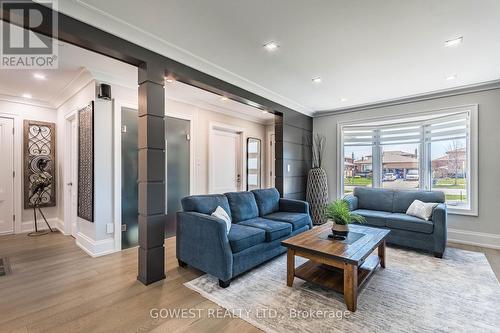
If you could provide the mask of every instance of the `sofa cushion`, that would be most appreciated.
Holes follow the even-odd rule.
[[[213,194],[211,195],[196,195],[185,197],[181,200],[183,211],[188,212],[196,212],[204,214],[211,215],[217,208],[219,206],[223,208],[231,219],[231,212],[228,201],[227,197],[223,195],[219,194]]]
[[[386,225],[386,218],[390,216],[392,213],[384,211],[371,210],[361,209],[357,209],[352,212],[360,215],[366,218],[366,224],[372,225],[374,226],[385,227]]]
[[[386,226],[390,228],[425,233],[429,234],[433,232],[433,223],[430,221],[426,221],[422,219],[408,215],[400,213],[394,213],[386,218]]]
[[[292,228],[294,231],[302,227],[311,225],[311,220],[309,214],[301,213],[280,212],[276,212],[271,214],[264,216],[264,218],[272,220],[280,221],[285,222],[292,224]]]
[[[224,193],[227,198],[231,212],[232,221],[235,223],[246,220],[258,217],[259,213],[257,205],[255,199],[254,194],[250,192],[233,192],[229,193]]]
[[[394,193],[394,203],[393,212],[398,213],[405,213],[414,200],[419,200],[426,203],[445,203],[445,196],[443,192],[439,191],[426,191],[418,190],[420,191],[400,190],[395,190]]]
[[[376,210],[380,211],[393,212],[393,200],[394,192],[393,190],[373,188],[356,187],[354,190],[354,194],[358,199],[358,209]]]
[[[292,231],[292,224],[285,222],[280,222],[266,219],[262,218],[255,218],[240,222],[239,224],[264,230],[266,235],[266,241],[271,241],[290,235]]]
[[[256,202],[258,207],[260,216],[264,216],[279,211],[279,201],[280,197],[279,193],[276,188],[270,188],[268,189],[260,189],[252,191],[255,197]]]
[[[233,224],[229,232],[228,237],[229,242],[233,253],[239,252],[246,249],[261,243],[265,242],[266,234],[264,230],[239,224]]]

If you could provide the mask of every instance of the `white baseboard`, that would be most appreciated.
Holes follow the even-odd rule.
[[[64,221],[63,221],[59,219],[57,219],[57,222],[55,227],[64,235],[70,235],[70,234],[65,232],[65,228]]]
[[[116,252],[115,248],[114,239],[112,238],[107,239],[103,240],[95,240],[78,231],[76,239],[76,244],[89,255],[92,257],[98,257],[102,256]]]
[[[496,234],[483,233],[449,228],[448,231],[448,242],[470,245],[483,247],[495,249],[500,249],[500,235]]]
[[[31,232],[35,230],[34,226],[34,222],[33,220],[31,221],[22,221],[21,224],[21,229],[20,233],[26,233]],[[61,222],[63,226],[63,224],[59,219],[55,218],[48,218],[47,221],[51,228],[56,229],[57,229],[63,233],[64,232],[64,228],[60,228]],[[38,230],[42,230],[47,229],[47,226],[43,218],[39,218],[41,219],[37,219],[37,226]]]

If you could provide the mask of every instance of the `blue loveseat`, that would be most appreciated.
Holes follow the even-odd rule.
[[[419,249],[431,252],[437,257],[442,258],[446,246],[447,236],[447,209],[445,203],[445,196],[443,192],[437,191],[393,190],[388,189],[368,188],[357,187],[352,194],[346,196],[345,199],[349,202],[350,210],[365,217],[367,225],[392,229],[386,242],[411,248]],[[434,209],[430,221],[404,214],[415,199],[425,202],[439,203]]]
[[[178,212],[177,223],[176,255],[180,266],[189,265],[217,277],[221,287],[229,287],[230,280],[236,276],[286,251],[280,244],[282,240],[312,228],[312,222],[309,213],[309,206],[307,202],[280,198],[279,193],[275,188],[269,189],[254,190],[250,192],[235,192],[222,195],[196,195],[182,198],[182,212]],[[216,209],[220,205],[232,219],[232,225],[228,234],[225,222],[211,215]]]

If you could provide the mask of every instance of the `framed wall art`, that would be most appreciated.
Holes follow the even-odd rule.
[[[53,123],[29,120],[24,120],[23,140],[24,144],[24,208],[28,209],[36,207],[51,207],[56,206],[56,188],[55,165],[56,147],[55,124]]]
[[[92,101],[91,103],[78,111],[78,189],[78,200],[77,215],[81,218],[94,223],[94,104]]]

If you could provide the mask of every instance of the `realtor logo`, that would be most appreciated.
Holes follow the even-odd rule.
[[[1,59],[0,68],[7,69],[54,69],[58,67],[58,59],[57,52],[58,48],[57,37],[57,14],[54,1],[47,0],[34,2],[26,0],[0,0],[2,16],[1,31],[2,40],[1,43]],[[44,34],[33,32],[31,29],[35,29],[44,33]],[[46,36],[45,34],[51,34],[54,38]]]

